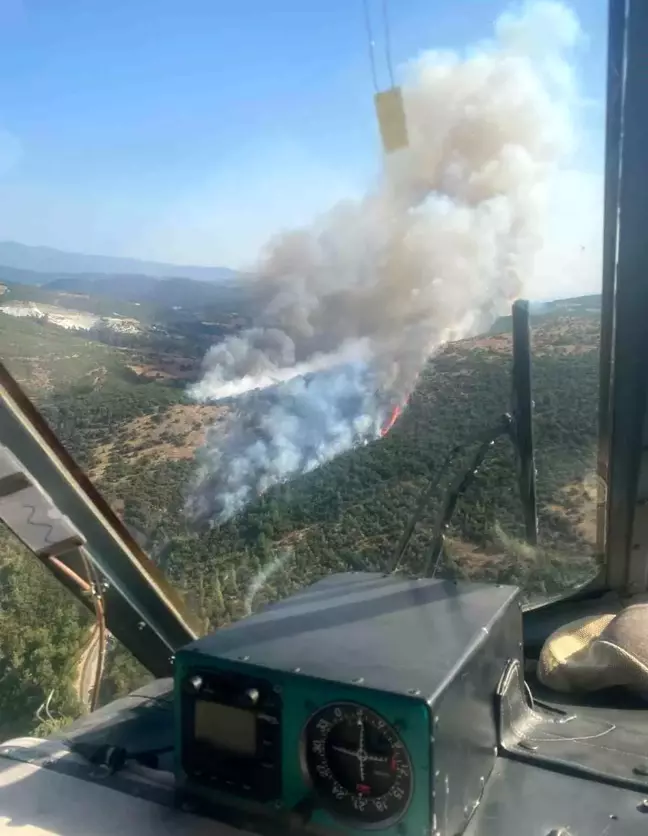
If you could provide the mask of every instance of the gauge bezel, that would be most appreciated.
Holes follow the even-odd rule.
[[[409,810],[414,793],[415,785],[415,777],[410,753],[401,733],[378,711],[369,705],[354,700],[342,699],[329,701],[319,706],[311,712],[303,726],[300,736],[299,757],[301,775],[306,784],[317,796],[321,803],[321,807],[333,818],[339,823],[361,830],[382,830],[397,824]],[[314,782],[308,763],[308,736],[309,728],[314,718],[326,711],[335,708],[350,709],[354,710],[361,709],[371,714],[385,723],[390,732],[398,739],[402,747],[404,757],[410,770],[410,777],[407,796],[403,799],[401,808],[396,812],[385,818],[375,821],[364,821],[360,818],[341,813],[331,802],[330,798],[320,793]]]

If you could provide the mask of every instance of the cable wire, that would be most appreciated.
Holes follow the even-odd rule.
[[[463,449],[465,445],[461,444],[453,447],[446,457],[434,478],[429,480],[427,487],[421,496],[413,513],[403,533],[392,558],[386,570],[389,574],[396,572],[411,542],[416,527],[424,512],[429,500],[436,491],[444,474],[453,460]]]
[[[80,551],[88,579],[92,578],[94,586],[93,600],[99,634],[99,643],[93,688],[90,707],[91,711],[97,710],[105,661],[106,643],[106,623],[100,577],[93,563],[85,549],[81,546]]]
[[[90,708],[92,712],[98,707],[99,693],[104,664],[106,639],[106,623],[100,585],[91,560],[84,548],[80,548],[79,551],[84,564],[88,580],[84,579],[60,559],[54,556],[49,556],[48,560],[70,579],[84,592],[91,595],[95,612],[96,624],[99,634],[99,648]]]
[[[393,68],[391,54],[391,43],[390,28],[388,12],[388,0],[382,0],[383,21],[385,41],[385,52],[391,86],[393,89],[395,86]]]
[[[441,517],[437,526],[432,548],[426,561],[424,575],[428,576],[430,565],[433,565],[431,577],[435,577],[443,554],[445,541],[445,533],[449,527],[459,499],[465,492],[477,474],[489,450],[500,436],[507,434],[510,438],[511,416],[506,412],[495,425],[477,437],[481,442],[465,471],[460,473],[446,495],[446,500]]]
[[[378,84],[376,67],[374,50],[375,44],[373,37],[368,0],[363,0],[364,15],[366,31],[369,45],[369,53],[372,77],[375,92],[378,93],[379,89]]]

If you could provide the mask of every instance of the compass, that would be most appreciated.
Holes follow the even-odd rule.
[[[375,827],[395,823],[405,812],[410,802],[413,785],[411,762],[408,752],[398,732],[374,711],[356,703],[334,703],[319,710],[310,718],[304,730],[305,765],[309,779],[322,805],[338,818],[352,821],[356,826]]]

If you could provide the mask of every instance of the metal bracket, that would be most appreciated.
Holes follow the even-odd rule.
[[[55,555],[59,562],[83,577],[82,547],[98,573],[108,629],[156,676],[170,675],[172,667],[170,658],[175,650],[197,637],[199,632],[180,597],[154,563],[143,551],[123,524],[60,442],[37,410],[5,368],[0,366],[0,516],[24,543],[87,608],[92,609],[92,601],[49,558]],[[137,627],[143,623],[147,629]]]

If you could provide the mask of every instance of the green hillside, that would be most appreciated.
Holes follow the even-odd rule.
[[[224,418],[224,407],[202,407],[186,402],[183,385],[197,372],[195,361],[171,350],[157,357],[138,348],[109,347],[50,326],[0,315],[0,356],[23,383],[78,460],[88,469],[123,520],[137,531],[203,620],[206,629],[220,625],[325,574],[346,569],[385,569],[400,535],[421,494],[451,446],[468,440],[509,408],[511,339],[506,332],[451,344],[427,366],[404,414],[386,438],[346,454],[318,470],[272,490],[220,529],[191,531],[182,514],[183,497],[193,470],[192,458],[207,425]],[[506,438],[497,443],[457,509],[437,575],[519,582],[529,597],[540,597],[570,588],[594,574],[595,459],[598,369],[598,320],[585,304],[578,312],[539,318],[534,328],[534,385],[541,547],[533,552],[524,546],[512,451]],[[75,658],[87,634],[89,618],[6,533],[0,537],[0,735],[23,733],[35,727],[34,713],[52,690],[55,716],[70,717],[78,710],[72,689]],[[430,573],[429,550],[445,482],[418,526],[402,571]],[[130,688],[141,674],[126,653],[113,650],[104,682],[106,698]],[[272,565],[266,584],[250,601],[250,582]]]

